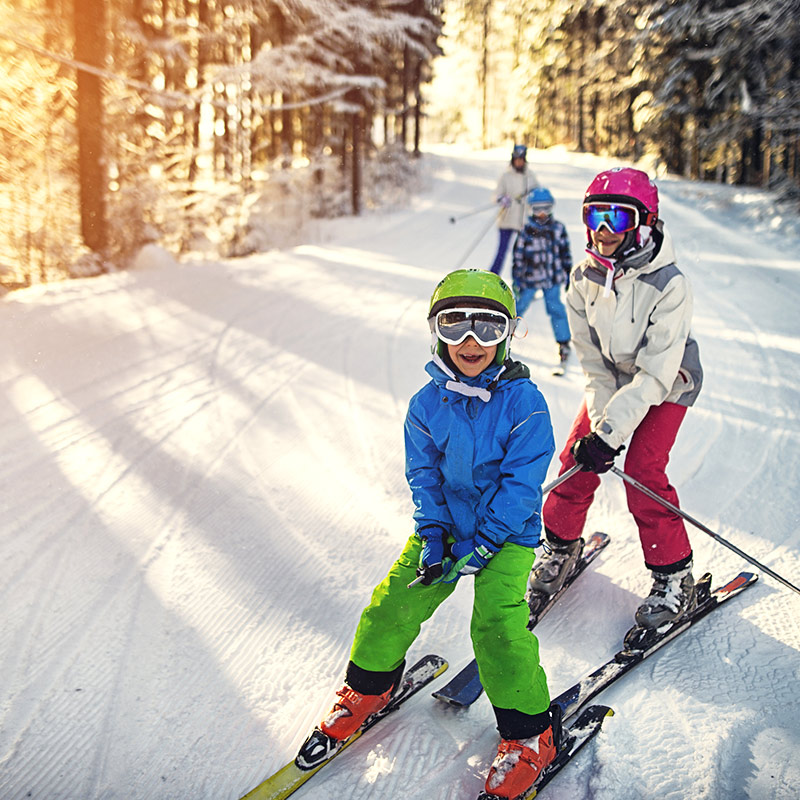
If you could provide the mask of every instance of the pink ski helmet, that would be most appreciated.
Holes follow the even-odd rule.
[[[584,220],[587,224],[587,242],[591,246],[591,233],[588,226],[592,210],[586,207],[594,204],[617,203],[631,207],[633,229],[619,227],[619,231],[626,230],[626,237],[615,251],[624,253],[642,247],[649,236],[649,231],[640,231],[641,226],[653,227],[657,223],[659,206],[657,188],[645,172],[633,168],[617,167],[599,173],[591,182],[584,196]],[[632,210],[637,209],[638,214]]]
[[[584,204],[594,202],[612,202],[631,203],[639,208],[642,213],[641,224],[652,226],[658,218],[658,189],[645,172],[633,168],[617,167],[600,173],[591,181],[584,198]]]

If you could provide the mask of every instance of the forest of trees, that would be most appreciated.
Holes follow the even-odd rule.
[[[277,244],[282,224],[296,227],[310,217],[356,213],[391,196],[386,184],[407,180],[426,125],[428,140],[465,138],[482,148],[522,140],[535,147],[559,146],[632,160],[647,158],[661,168],[691,178],[770,187],[786,198],[800,199],[800,0],[341,0],[0,0],[0,281],[5,286],[27,285],[73,274],[92,274],[121,265],[145,242],[158,242],[175,253],[204,250],[233,256]],[[425,101],[443,47],[450,63],[456,60],[461,84],[432,105]]]
[[[540,148],[558,144],[577,150],[635,160],[647,155],[668,171],[696,179],[778,188],[782,194],[800,197],[800,0],[513,0],[452,0],[447,4],[449,33],[457,43],[444,49],[457,52],[479,78],[474,103],[482,105],[482,143],[484,147],[515,139]],[[446,127],[457,127],[464,112],[457,106],[437,110]],[[453,139],[459,131],[441,132]]]
[[[402,170],[402,154],[420,152],[421,85],[430,79],[442,24],[440,0],[22,0],[0,0],[0,52],[4,69],[0,79],[0,182],[4,220],[0,266],[5,284],[40,282],[57,277],[65,266],[87,275],[121,263],[146,241],[157,241],[180,253],[211,242],[225,255],[259,248],[246,219],[256,205],[294,221],[304,216],[360,213],[374,184],[364,169]],[[280,213],[296,205],[295,214]]]

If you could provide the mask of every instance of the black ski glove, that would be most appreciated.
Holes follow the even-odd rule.
[[[599,474],[605,473],[613,467],[614,458],[623,450],[624,446],[614,449],[604,442],[594,431],[576,441],[572,448],[572,454],[577,464],[581,466],[583,471],[590,471]]]

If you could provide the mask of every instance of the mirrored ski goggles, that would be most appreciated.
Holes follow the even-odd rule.
[[[583,222],[591,231],[598,231],[604,224],[611,233],[624,233],[636,229],[640,224],[640,212],[635,206],[615,203],[588,203],[583,206]]]
[[[487,309],[469,308],[455,308],[439,311],[431,321],[432,330],[440,340],[450,345],[459,345],[471,334],[481,345],[487,347],[498,344],[507,338],[513,331],[511,322],[507,316],[499,312]]]

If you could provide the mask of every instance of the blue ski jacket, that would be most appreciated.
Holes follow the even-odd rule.
[[[427,526],[440,526],[457,540],[471,539],[479,531],[499,547],[507,541],[529,547],[538,546],[541,536],[542,487],[555,447],[549,412],[543,395],[530,379],[528,367],[508,359],[502,367],[492,366],[473,379],[455,375],[437,355],[425,368],[433,379],[411,398],[405,424],[406,475],[415,505],[414,517],[418,536]]]

